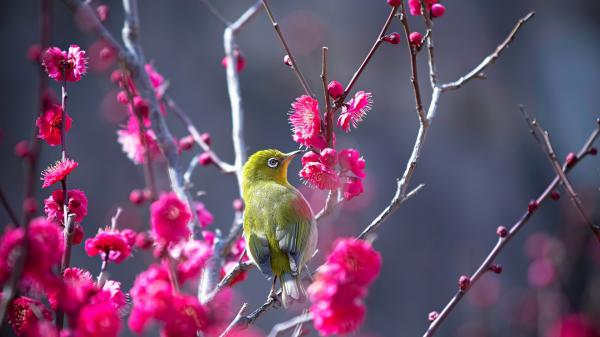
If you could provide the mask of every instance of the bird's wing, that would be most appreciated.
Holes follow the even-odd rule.
[[[290,267],[292,274],[297,274],[301,269],[305,260],[305,254],[311,254],[311,252],[307,252],[309,245],[309,240],[313,234],[311,232],[315,229],[313,225],[314,219],[309,205],[299,192],[295,191],[291,200],[281,207],[275,220],[277,223],[275,234],[277,240],[281,251],[287,254],[289,259]]]
[[[246,240],[248,253],[259,269],[266,277],[270,279],[272,277],[273,273],[270,260],[270,253],[268,241],[266,236],[260,236],[252,233],[246,236]]]

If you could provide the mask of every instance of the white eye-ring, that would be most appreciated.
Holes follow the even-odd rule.
[[[279,164],[279,160],[276,158],[270,158],[267,163],[267,165],[271,168],[276,168]]]

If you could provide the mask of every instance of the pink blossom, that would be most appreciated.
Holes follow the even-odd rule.
[[[160,199],[152,203],[150,208],[151,214],[151,225],[154,235],[158,238],[172,242],[178,241],[187,237],[191,234],[188,224],[191,219],[191,214],[187,205],[180,200],[174,192],[160,194]]]
[[[164,325],[161,336],[168,337],[195,336],[197,332],[205,328],[207,321],[207,317],[205,311],[196,298],[197,297],[181,294],[177,294],[172,299],[170,314]]]
[[[301,95],[292,105],[292,111],[290,112],[289,119],[292,129],[293,137],[294,141],[307,146],[311,145],[316,141],[320,131],[320,117],[317,100],[307,95]]]
[[[102,302],[100,303],[95,303],[84,306],[79,314],[76,330],[78,337],[116,337],[120,331],[121,325],[121,321],[118,313],[110,303],[106,302]]]
[[[593,322],[590,318],[583,314],[569,314],[559,319],[551,325],[547,333],[546,337],[600,337],[600,330],[594,326]]]
[[[69,268],[66,268],[63,274],[62,283],[54,287],[48,288],[46,292],[50,305],[53,310],[61,309],[68,313],[73,313],[79,310],[79,309],[94,291],[95,285],[89,271],[78,268],[73,267]]]
[[[334,189],[339,187],[339,180],[336,171],[319,162],[309,162],[300,170],[300,175],[304,182],[314,187],[321,189]]]
[[[421,7],[420,0],[409,0],[409,8],[410,12],[413,16],[417,16],[422,15],[422,11]],[[425,3],[428,10],[431,10],[432,5],[438,2],[438,0],[425,0]]]
[[[53,267],[59,264],[62,258],[63,252],[63,235],[60,228],[55,224],[40,217],[32,220],[29,225],[28,238],[29,250],[25,270],[37,274],[46,273],[50,273]]]
[[[40,301],[30,298],[21,296],[14,299],[10,304],[7,314],[7,318],[8,322],[14,330],[16,335],[20,337],[23,336],[34,336],[33,331],[38,322],[40,321],[34,310],[40,313],[44,321],[52,322],[52,314]]]
[[[42,187],[45,188],[50,186],[66,178],[79,164],[75,161],[67,158],[63,160],[58,161],[53,165],[49,166],[47,169],[42,172],[42,177],[43,183]]]
[[[36,125],[38,129],[38,133],[37,137],[45,141],[48,145],[52,146],[61,145],[61,135],[63,112],[62,107],[58,105],[53,105],[39,116],[36,121]],[[67,115],[65,122],[65,135],[71,127],[72,121],[71,117]]]
[[[344,104],[342,111],[338,119],[337,124],[346,132],[350,132],[350,126],[356,128],[359,122],[361,122],[369,111],[371,110],[372,104],[372,94],[364,91],[358,91],[355,95],[350,101]]]
[[[344,183],[342,187],[344,199],[346,200],[350,200],[355,197],[363,193],[364,192],[364,188],[362,183],[362,179],[354,177],[348,177]]]
[[[212,247],[203,241],[193,240],[187,240],[189,241],[181,242],[171,249],[171,255],[178,261],[177,268],[177,273],[179,281],[183,283],[198,276],[200,272],[203,268],[206,262],[212,256]]]
[[[349,148],[351,149],[345,149],[340,151],[338,159],[340,166],[345,170],[350,170],[355,175],[359,178],[363,178],[367,175],[364,172],[365,165],[365,161],[360,155],[359,151]]]
[[[124,229],[120,231],[129,246],[132,247],[135,245],[137,234],[134,230],[130,229]]]
[[[153,264],[148,269],[137,276],[133,286],[130,291],[133,307],[128,322],[130,329],[137,333],[142,333],[148,323],[153,319],[162,320],[166,320],[171,314],[171,307],[173,300],[173,292],[168,273],[165,267],[159,265]]]
[[[374,250],[369,242],[362,240],[356,240],[352,238],[344,238],[336,240],[334,244],[334,250],[327,256],[327,264],[336,264],[342,267],[342,272],[339,276],[343,278],[348,282],[363,286],[367,286],[371,283],[378,277],[381,267],[381,256],[378,252]]]
[[[131,247],[128,243],[127,239],[120,231],[107,228],[105,229],[100,229],[95,237],[86,240],[85,245],[85,250],[88,256],[93,256],[100,255],[104,261],[106,254],[108,254],[108,259],[113,262],[118,264],[131,255]]]
[[[212,224],[214,220],[214,216],[212,214],[205,206],[202,202],[194,202],[194,207],[199,223],[202,228],[206,228],[208,225]]]
[[[153,65],[151,63],[147,63],[144,68],[149,77],[149,78],[154,89],[158,89],[163,85],[165,81],[163,76],[155,70]]]
[[[51,196],[44,200],[44,212],[49,220],[62,223],[64,219],[63,205],[64,199],[62,189],[58,189],[52,192]],[[75,189],[75,190],[68,190],[68,205],[69,213],[75,214],[75,221],[80,223],[87,214],[88,200],[83,191]]]
[[[333,98],[336,99],[343,95],[344,91],[344,88],[340,82],[334,80],[329,83],[327,87],[328,94]]]
[[[6,227],[4,233],[0,239],[0,284],[4,284],[9,277],[12,269],[14,265],[16,257],[15,250],[16,247],[20,246],[24,236],[24,232],[22,228],[16,228]]]
[[[81,50],[79,46],[75,45],[70,45],[68,51],[63,51],[56,47],[49,47],[42,55],[42,63],[51,78],[55,79],[57,81],[63,81],[63,71],[68,82],[78,82],[87,70],[87,60],[85,51]]]
[[[132,116],[128,120],[127,124],[124,128],[117,131],[118,141],[122,146],[122,150],[127,156],[130,159],[136,164],[143,164],[146,160],[146,149],[148,149],[151,161],[160,158],[161,154],[155,134],[152,130],[141,130],[138,121],[136,117]],[[146,146],[144,148],[144,141]]]
[[[361,325],[364,320],[366,311],[365,306],[361,303],[355,303],[351,302],[343,305],[330,306],[329,303],[320,303],[320,305],[313,305],[310,310],[313,316],[313,323],[315,328],[321,335],[325,336],[342,334],[346,334],[356,330]]]
[[[102,288],[90,299],[90,303],[97,303],[104,302],[109,303],[117,310],[123,310],[127,302],[125,295],[121,289],[121,283],[113,280],[106,280]]]
[[[320,162],[320,155],[312,151],[308,151],[306,152],[305,152],[301,159],[301,163],[303,167],[304,166],[308,163],[313,162]]]

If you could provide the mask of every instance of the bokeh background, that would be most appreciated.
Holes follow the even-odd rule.
[[[549,1],[455,0],[446,2],[447,14],[435,22],[438,67],[441,81],[454,80],[480,62],[509,33],[517,19],[534,9],[538,12],[498,62],[487,71],[488,80],[471,82],[459,91],[444,95],[412,184],[423,183],[427,186],[390,218],[380,230],[375,246],[383,255],[384,265],[380,278],[369,291],[367,321],[356,336],[421,336],[428,324],[427,313],[441,309],[455,292],[459,275],[472,273],[496,241],[495,229],[499,224],[511,225],[554,176],[546,158],[529,135],[517,105],[523,103],[549,131],[560,156],[578,149],[592,130],[598,114],[600,79],[600,1]],[[557,321],[582,314],[596,330],[600,329],[600,249],[565,197],[543,207],[498,259],[505,269],[501,275],[486,274],[437,333],[443,337],[559,336],[598,336],[588,332],[555,334]],[[223,27],[198,0],[162,1],[140,0],[142,40],[146,56],[171,83],[169,91],[201,131],[211,132],[215,151],[227,161],[232,161],[231,122],[224,70],[221,66]],[[338,134],[338,147],[357,147],[367,160],[367,191],[320,224],[320,261],[335,237],[355,235],[389,203],[414,143],[418,124],[409,79],[409,65],[405,45],[383,45],[355,87],[373,93],[376,104],[360,127],[348,134]],[[116,140],[116,131],[125,114],[115,102],[116,87],[109,81],[110,70],[93,69],[81,82],[70,86],[69,112],[75,121],[67,139],[70,153],[81,165],[70,178],[70,187],[85,190],[90,201],[89,214],[83,225],[87,235],[93,235],[98,227],[106,225],[117,207],[125,208],[119,226],[140,229],[148,228],[148,208],[131,206],[127,198],[131,189],[143,187],[142,170],[127,159]],[[273,1],[272,7],[313,90],[320,91],[320,46],[329,46],[330,78],[346,83],[367,53],[389,10],[385,1],[306,0],[302,1]],[[39,41],[39,1],[1,1],[0,40],[4,48],[0,70],[2,89],[0,184],[15,207],[21,207],[23,166],[12,150],[17,142],[30,137],[37,106],[38,67],[25,58],[28,47]],[[239,45],[248,62],[241,79],[245,119],[245,138],[249,152],[269,147],[294,149],[286,117],[289,105],[302,91],[292,72],[281,62],[284,54],[264,12],[259,14],[239,35]],[[233,219],[231,204],[238,191],[234,179],[211,167],[198,169],[193,177],[194,189],[207,192],[200,199],[216,217],[214,227],[227,229]],[[79,44],[97,60],[96,38],[84,33],[62,2],[54,1],[51,44],[65,48],[71,43]],[[600,223],[600,160],[591,157],[574,170],[572,180],[593,218]],[[136,275],[152,261],[150,253],[140,252],[120,265],[110,265],[111,276],[129,289]],[[237,302],[248,301],[252,309],[264,301],[270,284],[254,270],[246,283],[236,286]],[[249,0],[213,1],[225,17],[234,20],[253,2]],[[119,39],[124,15],[119,1],[107,1],[111,11],[106,25]],[[80,245],[74,248],[72,263],[98,274],[100,259],[87,257]],[[257,322],[258,329],[268,332],[273,324],[296,314],[274,309]],[[40,169],[55,160],[60,150],[43,146]],[[424,56],[422,52],[420,69],[425,100],[429,99]],[[179,138],[185,135],[184,128],[171,116],[168,123]],[[295,173],[300,169],[298,161],[290,168],[291,183],[301,185]],[[305,190],[319,210],[322,195]],[[410,17],[413,29],[424,31],[421,19]],[[41,200],[51,193],[38,185],[36,194]],[[199,151],[197,147],[184,156],[186,162]],[[10,221],[4,212],[0,212],[2,227]],[[398,21],[394,21],[390,31],[402,31]]]

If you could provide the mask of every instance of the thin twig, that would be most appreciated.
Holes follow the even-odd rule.
[[[510,229],[504,238],[500,237],[496,244],[477,269],[474,274],[470,276],[470,286],[462,290],[460,288],[452,299],[446,305],[435,320],[431,322],[423,337],[432,337],[438,329],[451,312],[452,312],[463,297],[489,268],[496,258],[506,245],[516,234],[519,230],[523,228],[530,218],[548,198],[550,194],[558,185],[561,181],[560,175],[556,175],[552,182],[548,185],[544,191],[535,201],[539,207],[529,208]],[[563,166],[562,171],[566,174],[574,167],[581,162],[581,160],[589,154],[589,150],[600,133],[600,123],[596,128],[586,142],[579,152],[578,157],[581,159],[577,161],[571,166]]]
[[[64,251],[61,262],[60,275],[63,276],[65,271],[70,265],[72,242],[74,227],[75,214],[65,212],[64,229]],[[64,323],[64,314],[61,310],[57,310],[56,317],[57,325],[60,331],[63,327]],[[66,212],[67,208],[65,205],[64,209]],[[66,195],[63,199],[67,200]]]
[[[4,193],[4,191],[1,186],[0,189],[0,202],[7,213],[9,217],[15,226],[19,227],[22,225],[21,224],[15,212],[8,201]]]
[[[322,69],[321,76],[323,88],[325,107],[325,137],[328,147],[333,147],[333,143],[334,113],[331,106],[331,98],[328,92],[328,70],[327,63],[328,53],[328,49],[325,45],[322,49]]]
[[[243,317],[247,309],[248,305],[248,303],[244,303],[236,316],[229,325],[223,332],[219,337],[224,337],[228,335],[229,333],[235,329],[239,329],[240,328],[237,323],[240,319],[242,317]]]
[[[212,15],[225,26],[230,26],[231,22],[226,19],[210,2],[209,0],[201,0],[201,1],[207,8]]]
[[[346,86],[344,93],[336,102],[336,107],[341,107],[345,99],[349,94],[355,84],[379,47],[382,43],[387,31],[393,19],[397,12],[398,7],[393,7],[390,12],[378,36],[370,50],[365,58],[349,82]]]
[[[558,160],[550,139],[548,132],[542,128],[535,118],[534,119],[530,118],[524,107],[520,106],[521,111],[523,114],[532,134],[538,143],[541,145],[544,152],[547,156],[556,175],[560,178],[560,182],[563,186],[582,219],[589,227],[597,240],[600,242],[600,227],[593,222],[584,207],[582,202],[578,196],[569,180],[564,172],[562,167]],[[577,157],[573,160],[577,161]]]
[[[535,15],[535,11],[532,11],[518,21],[505,40],[497,47],[495,51],[486,57],[483,61],[467,74],[455,81],[441,85],[442,92],[458,89],[471,80],[477,78],[481,78],[481,75],[485,69],[497,60],[504,50],[506,50],[510,44],[515,38],[520,29]]]
[[[303,74],[299,68],[297,62],[290,49],[282,33],[279,25],[275,19],[267,0],[262,0],[263,7],[264,7],[280,41],[286,53],[289,58],[292,65],[292,69],[296,75],[304,90],[306,94],[310,96],[315,97]]]
[[[299,325],[312,321],[312,314],[308,313],[303,313],[284,322],[279,323],[274,326],[267,337],[277,337],[281,334],[287,331],[295,328]]]

